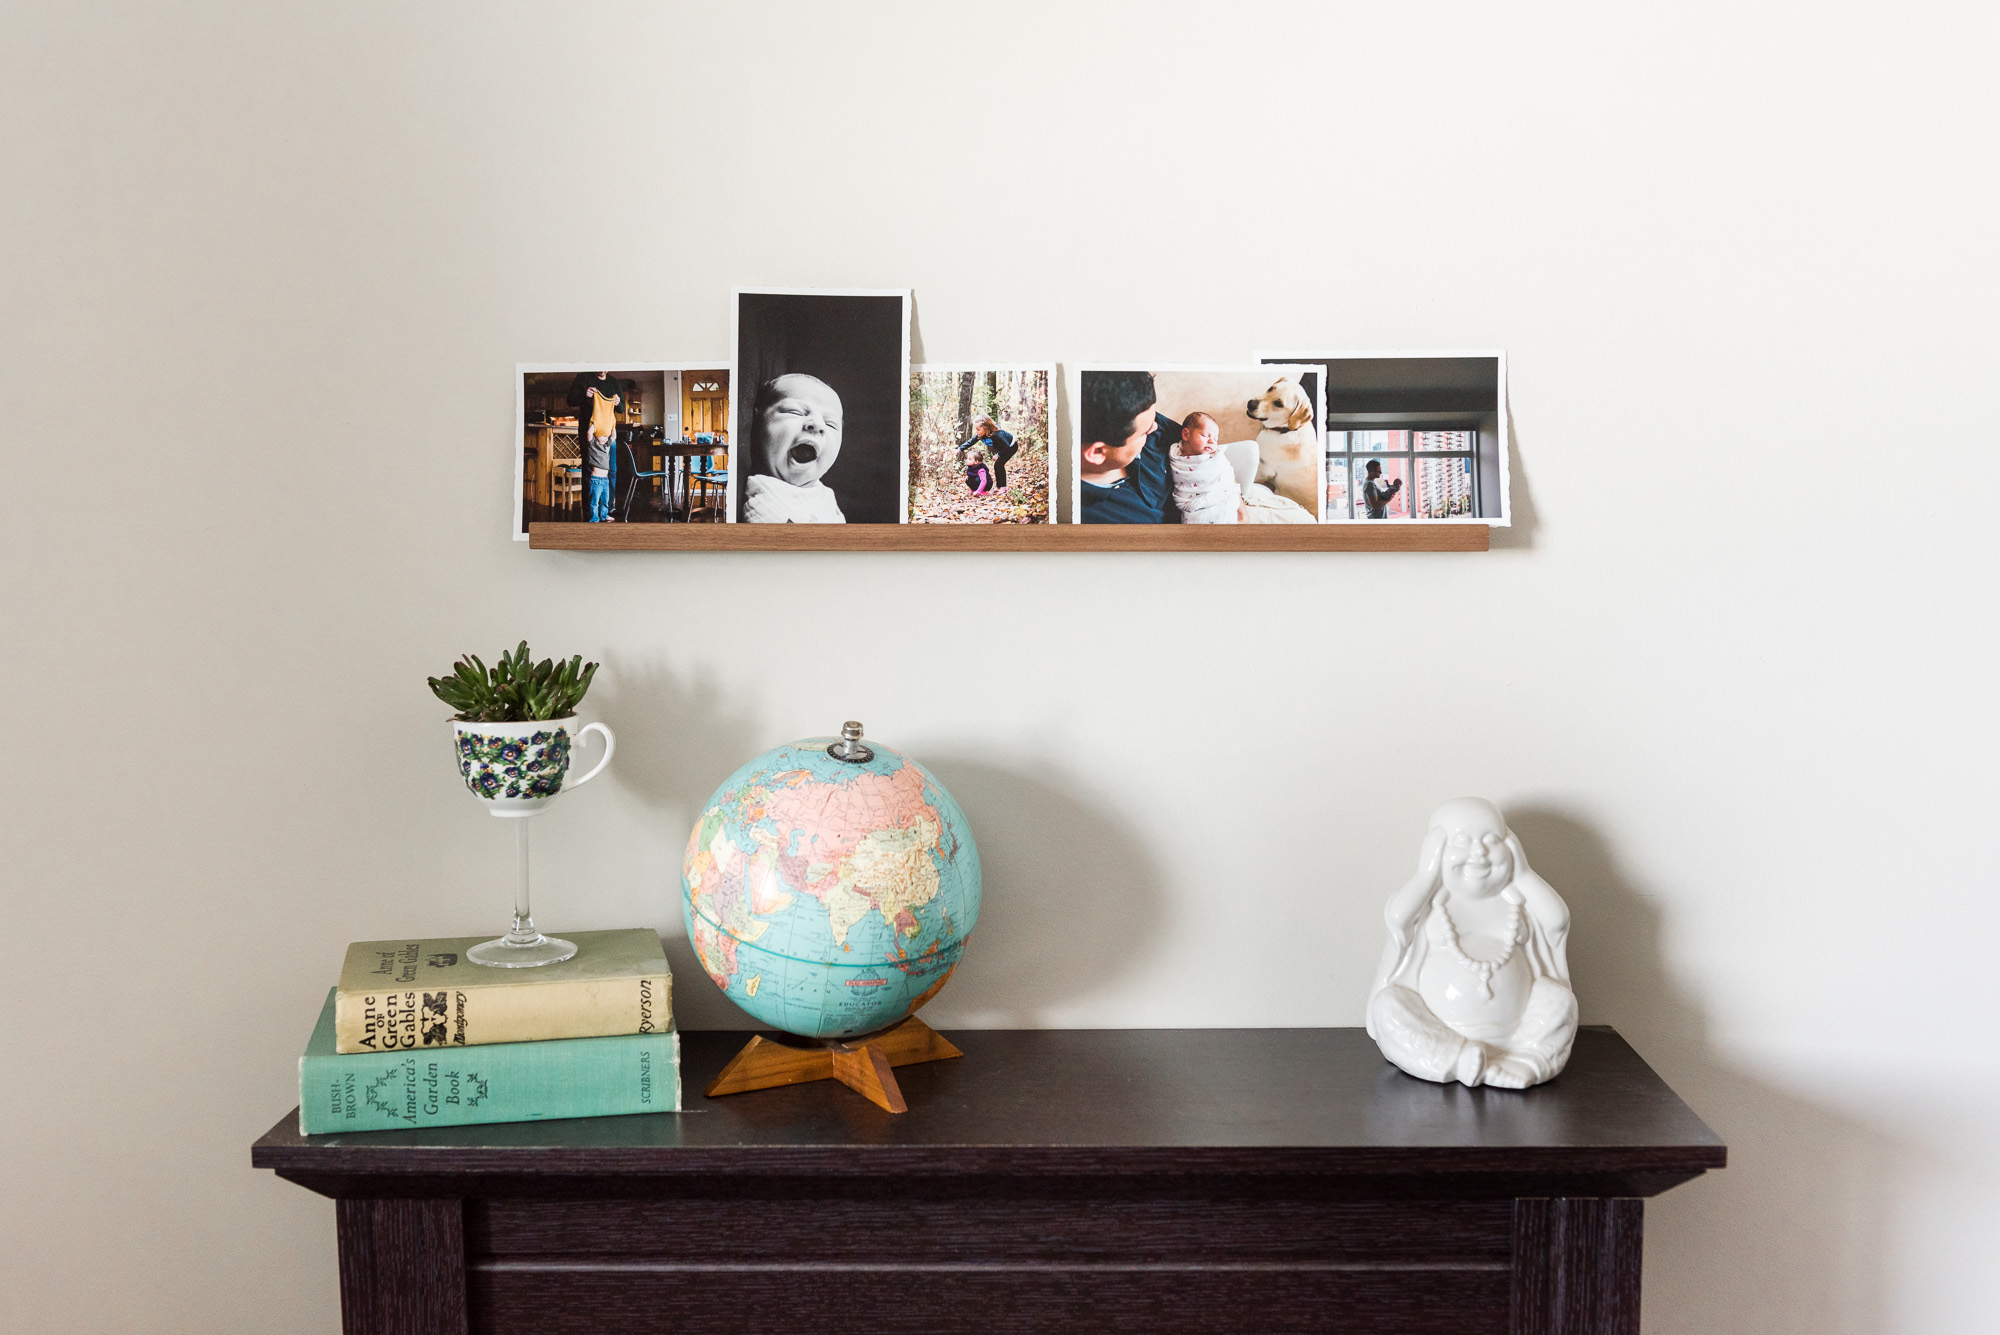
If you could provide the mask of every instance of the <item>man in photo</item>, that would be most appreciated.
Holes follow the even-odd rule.
[[[1158,399],[1153,374],[1146,371],[1087,371],[1080,376],[1079,523],[1179,523],[1183,519],[1174,499],[1169,458],[1170,446],[1180,437],[1180,425],[1154,411]]]
[[[839,394],[816,376],[796,372],[780,375],[759,385],[748,419],[751,428],[741,520],[754,523],[846,523],[835,493],[820,480],[838,458],[842,441],[843,408]]]
[[[601,371],[593,374],[586,372],[579,375],[571,396],[578,420],[578,433],[586,476],[587,521],[592,523],[609,522],[611,509],[613,454],[617,431],[617,411],[623,401],[618,381]]]
[[[1361,489],[1361,497],[1369,519],[1387,519],[1389,505],[1402,488],[1403,480],[1399,478],[1385,485],[1381,480],[1382,464],[1379,460],[1369,460],[1366,466],[1366,479]]]
[[[984,446],[990,464],[991,490],[1004,491],[1006,487],[1006,463],[1012,459],[1019,448],[1014,435],[999,427],[993,417],[981,415],[975,424],[975,435],[957,448],[962,460],[976,447]]]

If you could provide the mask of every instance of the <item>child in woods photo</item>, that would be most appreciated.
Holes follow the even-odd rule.
[[[961,456],[978,447],[988,457],[991,484],[988,490],[1005,490],[1007,486],[1006,467],[1019,448],[1014,435],[1003,428],[991,416],[981,416],[974,421],[974,435],[959,446]]]
[[[1053,523],[1051,500],[1050,415],[1054,367],[986,365],[922,365],[911,368],[907,450],[907,522],[943,524]]]
[[[985,448],[974,443],[967,451],[966,484],[969,491],[976,495],[984,495],[993,490],[993,479]]]

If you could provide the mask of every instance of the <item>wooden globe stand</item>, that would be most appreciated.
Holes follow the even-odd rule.
[[[787,1035],[756,1035],[724,1068],[704,1092],[711,1098],[750,1091],[831,1079],[839,1081],[892,1114],[907,1112],[907,1106],[891,1068],[963,1056],[961,1051],[914,1015],[892,1028],[849,1041],[808,1039]]]

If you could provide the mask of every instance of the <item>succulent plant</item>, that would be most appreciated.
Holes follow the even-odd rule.
[[[452,676],[427,678],[432,692],[455,711],[456,720],[471,722],[520,722],[568,717],[585,697],[598,663],[584,664],[579,654],[566,662],[548,659],[533,663],[525,639],[511,654],[503,652],[490,670],[477,656],[467,654],[454,664]]]

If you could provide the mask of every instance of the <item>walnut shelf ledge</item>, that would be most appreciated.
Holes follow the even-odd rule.
[[[543,550],[776,551],[960,551],[1457,552],[1489,550],[1490,528],[1486,524],[1153,525],[633,524],[538,522],[529,525],[530,547]]]

